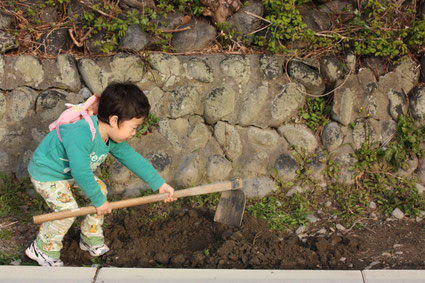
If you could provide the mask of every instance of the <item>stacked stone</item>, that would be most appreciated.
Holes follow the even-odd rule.
[[[370,68],[354,69],[354,55],[343,60],[327,56],[318,61],[287,60],[283,57],[271,55],[231,55],[175,56],[164,54],[150,54],[148,60],[136,55],[120,54],[109,57],[75,59],[70,55],[60,55],[55,59],[40,60],[32,56],[0,56],[0,155],[2,159],[0,171],[13,172],[24,178],[26,165],[33,151],[47,131],[47,125],[63,111],[65,102],[79,103],[93,93],[100,93],[112,81],[127,81],[135,83],[147,94],[154,114],[161,118],[159,131],[130,140],[131,145],[150,160],[164,178],[177,187],[185,187],[237,177],[244,177],[247,196],[264,196],[275,189],[272,177],[292,182],[304,189],[297,179],[297,171],[301,165],[310,168],[312,176],[322,185],[335,181],[327,178],[323,171],[330,156],[341,164],[340,179],[350,183],[354,173],[348,169],[354,162],[353,149],[359,148],[364,141],[373,140],[384,146],[393,138],[397,117],[410,111],[419,126],[424,124],[425,104],[425,87],[418,86],[419,70],[414,62],[407,60],[394,67],[392,71],[377,78]],[[303,108],[307,97],[328,95],[333,92],[331,122],[319,133],[314,132],[298,119],[298,111]],[[116,193],[137,194],[146,186],[118,162],[112,166],[111,185]],[[410,169],[399,174],[418,174],[419,181],[424,184],[423,162],[417,160],[409,163]],[[293,156],[294,147],[303,156],[315,156],[306,164]]]

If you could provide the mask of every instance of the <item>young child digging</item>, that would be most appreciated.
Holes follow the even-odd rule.
[[[125,142],[135,135],[137,128],[148,114],[150,107],[147,97],[136,85],[127,83],[113,83],[102,92],[98,104],[97,115],[90,116],[96,132],[92,135],[88,121],[82,119],[72,123],[59,126],[61,140],[55,130],[47,134],[35,151],[28,166],[28,170],[36,190],[45,200],[50,208],[56,211],[79,208],[71,191],[74,184],[78,185],[96,208],[96,214],[87,215],[81,222],[80,248],[88,252],[93,256],[100,256],[108,252],[109,248],[104,243],[104,237],[102,227],[105,214],[111,213],[111,208],[106,196],[107,192],[106,184],[92,173],[105,159],[109,153],[149,185],[153,190],[157,190],[161,193],[168,193],[168,198],[165,202],[174,201],[174,189],[160,177],[152,165]],[[76,217],[43,223],[35,240],[25,251],[26,255],[43,266],[63,266],[60,256],[63,238],[74,221]],[[96,108],[86,111],[91,114],[96,113]]]

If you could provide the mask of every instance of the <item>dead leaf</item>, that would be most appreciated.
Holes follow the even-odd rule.
[[[191,20],[191,16],[189,15],[185,15],[187,16],[183,16],[180,20],[181,24],[186,24],[190,23]]]

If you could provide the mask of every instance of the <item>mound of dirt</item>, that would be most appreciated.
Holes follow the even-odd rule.
[[[310,233],[302,240],[292,232],[280,232],[270,231],[265,223],[245,214],[241,228],[230,227],[213,221],[214,211],[206,209],[177,209],[164,219],[149,222],[149,208],[145,207],[132,208],[126,213],[113,214],[107,217],[104,226],[106,242],[112,249],[100,259],[109,266],[128,267],[199,268],[252,269],[349,269],[361,270],[371,268],[414,269],[424,269],[425,263],[423,252],[425,248],[425,241],[423,224],[412,221],[376,221],[365,224],[365,228],[361,230],[352,230],[348,232]],[[88,253],[80,250],[78,246],[79,231],[76,227],[66,235],[62,257],[65,265],[72,266],[90,265],[94,262]]]

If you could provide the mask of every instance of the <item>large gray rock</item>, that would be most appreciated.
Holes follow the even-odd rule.
[[[67,102],[66,100],[67,94],[66,92],[58,89],[50,89],[40,93],[37,98],[35,106],[35,111],[39,114],[43,121],[48,122],[52,122],[57,119],[62,112],[66,109],[65,103]]]
[[[249,127],[248,130],[248,143],[259,146],[267,148],[272,148],[276,147],[279,143],[279,139],[280,139],[279,135],[275,130],[269,129],[262,129],[255,127]]]
[[[206,48],[211,46],[216,36],[216,28],[203,21],[192,20],[192,22],[186,25],[183,25],[181,28],[189,27],[189,30],[182,31],[174,33],[171,42],[172,46],[179,52],[183,52],[193,50],[198,50]]]
[[[329,122],[325,127],[322,132],[322,137],[321,135],[322,143],[328,151],[333,151],[337,149],[342,143],[344,138],[343,135],[342,131],[338,123],[334,122]]]
[[[43,66],[40,60],[33,56],[28,55],[24,55],[18,57],[15,62],[14,67],[16,74],[21,76],[24,82],[30,86],[34,86],[36,88],[41,84],[44,78],[44,71]]]
[[[154,152],[146,155],[145,157],[159,173],[163,172],[170,167],[172,160],[172,158],[168,153],[164,152]]]
[[[326,174],[324,174],[324,170],[325,170],[327,166],[327,162],[326,155],[324,152],[319,152],[319,153],[315,155],[311,158],[310,162],[307,163],[307,167],[309,168],[311,178],[321,183],[325,182],[326,177]]]
[[[243,126],[253,125],[253,124],[266,126],[268,121],[258,121],[259,116],[269,96],[269,88],[264,85],[258,87],[255,91],[248,92],[244,95],[243,100],[240,105],[239,114],[238,116],[239,124]]]
[[[15,89],[10,93],[8,94],[10,98],[10,103],[9,116],[13,122],[19,122],[28,117],[34,113],[34,105],[37,95],[35,91],[30,88],[26,87],[20,87]]]
[[[244,37],[255,31],[259,26],[261,22],[261,18],[264,12],[264,7],[261,1],[257,0],[251,0],[238,11],[230,17],[227,21],[231,27],[235,30],[235,37],[240,36]],[[253,16],[247,13],[251,13],[258,16],[258,17]]]
[[[226,157],[232,161],[234,161],[242,154],[243,148],[241,137],[236,127],[232,125],[222,122],[217,122],[214,128],[214,135],[220,145],[225,153]]]
[[[0,11],[0,30],[4,30],[7,29],[12,28],[12,26],[15,20],[15,18],[11,15],[6,14]]]
[[[0,54],[5,53],[10,50],[16,49],[19,45],[18,41],[17,41],[16,37],[4,31],[0,30]]]
[[[287,121],[295,115],[300,108],[304,105],[305,101],[305,89],[302,85],[295,83],[291,83],[283,85],[281,92],[274,97],[272,101],[271,110],[271,116],[272,120],[270,122],[270,126],[278,126],[283,123]]]
[[[388,109],[389,109],[389,100],[386,92],[384,93],[382,89],[379,89],[376,79],[371,70],[367,68],[361,68],[356,75],[351,73],[343,80],[339,80],[336,84],[336,88],[334,91],[334,97],[331,115],[332,119],[344,125],[347,125],[359,118],[366,118],[371,117],[380,120],[391,119]]]
[[[315,135],[311,131],[307,126],[298,124],[287,124],[279,127],[278,131],[281,136],[285,137],[289,144],[295,146],[298,151],[304,149],[307,154],[310,154],[314,152],[318,146],[318,142]]]
[[[180,61],[178,57],[166,54],[156,53],[152,54],[150,54],[150,58],[149,63],[153,69],[166,76],[179,76],[181,72],[180,67]]]
[[[264,151],[260,151],[260,146],[258,146],[254,153],[249,155],[245,157],[245,161],[241,162],[242,166],[240,171],[241,176],[249,176],[266,175],[269,173],[268,170],[268,165],[270,160],[270,156],[267,154],[266,150]]]
[[[129,49],[137,51],[141,51],[142,50],[147,46],[149,45],[150,41],[149,34],[144,31],[139,25],[131,25],[127,28],[125,36],[120,40],[119,45],[119,49]]]
[[[355,149],[357,149],[361,148],[364,143],[366,143],[370,146],[373,146],[375,142],[379,141],[378,129],[375,128],[373,124],[372,120],[360,119],[359,117],[354,123],[354,128],[352,132],[353,140],[353,145]]]
[[[214,75],[212,69],[208,63],[205,59],[199,58],[194,57],[189,60],[186,65],[186,71],[189,77],[205,83],[212,83],[214,80]]]
[[[247,83],[250,77],[251,73],[250,63],[250,59],[246,56],[232,55],[234,56],[229,56],[224,59],[220,64],[220,68],[224,75],[232,78],[238,83],[242,84],[243,83]]]
[[[208,142],[211,137],[211,133],[208,127],[203,120],[203,119],[198,116],[193,116],[189,118],[189,122],[191,130],[189,132],[187,136],[188,140],[187,143],[189,147],[196,150],[200,149],[204,149]]]
[[[59,54],[61,52],[69,50],[72,44],[72,41],[69,35],[67,27],[60,29],[56,29],[42,35],[39,41],[41,43],[40,47],[40,51],[55,55]]]
[[[407,58],[397,65],[392,72],[387,73],[379,78],[378,87],[378,91],[379,91],[386,95],[391,89],[397,92],[403,93],[408,93],[418,84],[419,78],[420,70],[414,61],[409,58]]]
[[[288,181],[293,181],[296,179],[297,173],[299,166],[297,162],[291,154],[287,153],[282,153],[284,154],[279,155],[275,162],[275,167],[277,175],[277,176],[285,181],[290,182]]]
[[[147,8],[151,8],[152,9],[156,8],[155,5],[154,0],[123,0],[122,3],[123,3],[131,7],[132,7],[143,10],[143,9]]]
[[[231,161],[227,160],[224,156],[218,154],[214,154],[214,155],[209,156],[208,161],[206,167],[206,173],[209,180],[209,181],[214,182],[222,181],[228,178],[229,175],[232,169]]]
[[[319,95],[324,93],[325,88],[325,84],[318,71],[303,62],[296,60],[291,60],[288,64],[288,73],[291,78],[295,80],[304,85],[307,93],[314,95]]]
[[[200,100],[199,95],[197,91],[194,87],[189,86],[187,87],[180,87],[171,93],[173,94],[174,100],[170,105],[170,110],[171,118],[177,118],[182,117],[187,115],[202,114],[202,110],[200,104]]]
[[[235,106],[235,93],[232,88],[226,87],[222,87],[220,88],[216,88],[211,91],[207,96],[205,103],[205,107],[204,112],[205,119],[208,124],[213,124],[225,117],[227,115],[233,113]]]
[[[171,30],[176,28],[181,25],[182,21],[182,17],[185,15],[179,12],[175,12],[175,13],[170,12],[165,15],[158,15],[158,17],[152,20],[152,23],[156,24],[159,29],[164,30]]]
[[[388,91],[387,95],[390,102],[389,109],[389,111],[391,115],[394,120],[398,120],[398,119],[400,115],[405,115],[407,112],[408,104],[406,96],[404,93],[398,92],[391,89],[391,90]]]
[[[48,79],[52,80],[51,84],[50,82],[51,87],[55,87],[73,91],[76,92],[80,90],[81,86],[81,81],[77,66],[75,59],[72,55],[68,54],[61,54],[56,57],[55,65],[48,68]]]
[[[144,70],[144,65],[140,58],[136,56],[120,53],[110,58],[101,58],[93,59],[83,58],[78,61],[78,66],[82,79],[90,90],[94,93],[101,93],[108,84],[112,82],[138,82],[143,78]]]
[[[410,110],[414,119],[421,125],[425,125],[425,117],[424,119],[425,111],[425,87],[423,86],[418,86],[413,89],[412,90],[409,95],[410,99]]]
[[[323,56],[320,60],[320,72],[325,80],[326,82],[331,84],[334,83],[343,78],[344,74],[343,63],[341,60],[334,56]]]
[[[182,151],[183,147],[179,140],[179,138],[173,130],[170,125],[170,121],[166,119],[164,119],[159,122],[159,131],[165,140],[169,142],[172,146],[174,151],[178,152]]]
[[[385,120],[381,121],[381,134],[382,144],[383,146],[387,146],[395,136],[396,132],[397,123],[393,120]]]
[[[24,55],[16,57],[8,56],[0,56],[0,89],[6,89],[11,90],[20,86],[28,86],[32,88],[44,90],[50,88],[59,88],[72,90],[76,92],[80,89],[81,83],[74,59],[70,54],[61,54],[55,60],[51,59],[46,59],[41,62],[38,58],[28,55]]]
[[[281,72],[281,67],[279,64],[277,57],[270,54],[264,54],[259,57],[260,69],[265,79],[270,80],[275,79]]]
[[[244,179],[243,182],[243,190],[246,196],[249,197],[257,197],[262,198],[268,195],[269,195],[276,190],[276,186],[274,182],[271,178],[265,177],[260,177],[256,178],[252,178]]]
[[[331,27],[331,19],[329,14],[316,9],[309,9],[305,11],[300,12],[302,13],[301,14],[303,21],[307,26],[310,29],[316,32],[327,30]]]
[[[174,180],[179,187],[189,187],[197,184],[199,180],[200,176],[200,165],[197,154],[192,154],[190,155],[189,155],[183,160],[178,168],[174,177]]]
[[[352,118],[352,113],[354,105],[355,95],[350,88],[342,88],[335,91],[334,97],[331,114],[332,119],[346,126],[351,122]]]

